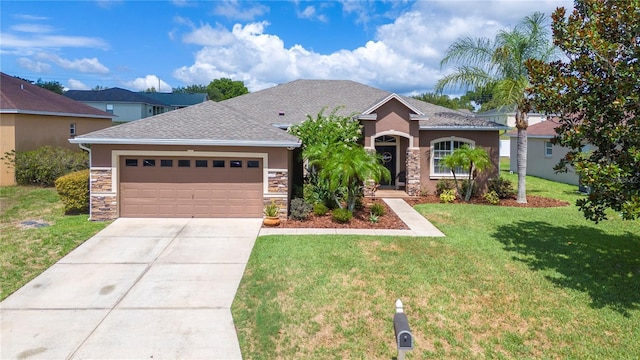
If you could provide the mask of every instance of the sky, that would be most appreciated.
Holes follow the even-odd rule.
[[[501,29],[510,29],[524,17],[538,10],[550,15],[557,6],[572,8],[571,0],[475,0],[368,1],[364,0],[317,1],[247,1],[143,0],[9,1],[0,2],[0,70],[7,74],[31,80],[57,81],[68,89],[87,90],[97,87],[119,87],[140,92],[151,87],[163,92],[170,92],[172,88],[197,84],[206,85],[214,79],[225,78],[242,81],[251,92],[299,79],[329,79],[352,80],[398,94],[413,95],[432,91],[437,81],[453,69],[439,66],[450,43],[463,36],[492,37]],[[464,93],[461,89],[448,89],[449,94]]]

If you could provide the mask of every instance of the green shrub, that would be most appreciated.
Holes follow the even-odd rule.
[[[498,195],[495,191],[492,191],[485,193],[483,197],[489,203],[493,205],[497,205],[500,203],[500,199]]]
[[[334,209],[332,212],[332,217],[333,221],[340,223],[347,223],[352,219],[353,215],[353,213],[347,209],[337,208],[339,209]]]
[[[379,217],[384,215],[385,213],[385,207],[380,203],[373,203],[370,208],[370,213]]]
[[[496,177],[498,178],[493,178],[488,181],[488,192],[494,191],[500,199],[512,198],[515,193],[513,186],[510,180],[500,177]]]
[[[379,216],[372,213],[371,213],[369,217],[369,221],[372,223],[378,223],[379,220]]]
[[[303,220],[307,218],[312,208],[311,205],[307,203],[304,199],[300,198],[296,198],[291,201],[290,206],[290,214],[291,218],[298,220]]]
[[[466,195],[470,182],[469,180],[463,180],[461,183],[460,190],[461,192],[460,196],[464,198]],[[475,197],[478,192],[478,186],[477,182],[474,181],[472,190],[471,197]]]
[[[85,214],[89,213],[89,169],[74,172],[63,176],[55,180],[55,187],[64,205],[65,214]]]
[[[436,187],[436,195],[440,195],[446,190],[450,190],[455,189],[455,184],[453,180],[449,179],[442,179],[437,182]]]
[[[449,190],[443,190],[443,192],[439,195],[441,204],[442,203],[450,203],[454,201],[456,199],[455,190],[451,189]]]
[[[16,152],[6,153],[2,159],[14,167],[16,182],[20,185],[36,185],[45,187],[49,187],[54,185],[56,179],[71,172],[82,170],[88,168],[88,155],[85,151],[79,152],[75,152],[65,148],[59,147],[45,146],[32,151],[24,152]]]
[[[313,213],[318,216],[322,216],[326,214],[329,210],[327,206],[325,204],[321,203],[317,203],[313,205]]]

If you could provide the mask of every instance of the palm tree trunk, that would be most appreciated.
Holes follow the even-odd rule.
[[[527,203],[526,192],[526,178],[527,156],[527,131],[528,123],[527,112],[517,109],[516,112],[517,144],[517,166],[518,180],[517,203]]]

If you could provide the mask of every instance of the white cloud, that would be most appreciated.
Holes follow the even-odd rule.
[[[89,90],[92,88],[91,87],[78,80],[77,80],[70,78],[67,83],[67,90]]]
[[[9,33],[0,33],[0,37],[2,38],[2,48],[19,49],[23,48],[30,49],[58,48],[67,47],[81,47],[107,49],[109,46],[107,42],[99,38],[86,37],[82,36],[41,35],[29,36],[19,36]]]
[[[217,2],[213,12],[216,14],[234,20],[238,20],[251,21],[257,17],[269,12],[269,8],[264,5],[251,2],[252,3],[246,3],[235,0],[226,0]]]
[[[34,61],[30,59],[26,58],[19,58],[15,60],[17,61],[17,62],[20,67],[33,72],[38,73],[48,72],[51,68],[50,64],[38,61]]]
[[[38,21],[47,20],[50,18],[48,17],[41,16],[29,14],[14,14],[13,17],[17,19],[31,21]]]
[[[109,69],[105,66],[99,62],[98,58],[85,58],[72,60],[64,59],[59,56],[54,54],[44,53],[40,53],[36,55],[38,59],[50,61],[63,68],[69,70],[73,70],[85,73],[92,73],[105,74],[109,73]]]
[[[155,75],[147,75],[143,78],[137,78],[131,81],[126,82],[122,83],[127,87],[139,91],[143,91],[150,88],[153,88],[160,92],[169,92],[173,89],[169,84],[164,81],[160,79]]]
[[[54,31],[54,28],[48,25],[36,24],[18,24],[11,27],[11,29],[14,31],[32,33],[46,33]]]

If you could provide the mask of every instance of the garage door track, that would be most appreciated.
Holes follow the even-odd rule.
[[[242,359],[230,309],[231,305],[261,225],[261,219],[132,219],[120,218],[1,303],[1,359],[34,359]]]

